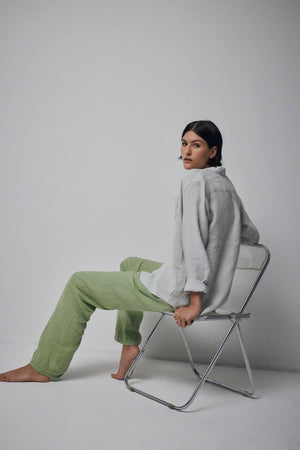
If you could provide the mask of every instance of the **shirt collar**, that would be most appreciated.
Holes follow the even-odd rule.
[[[209,170],[214,172],[220,175],[224,175],[226,174],[226,170],[224,166],[218,166],[216,167],[212,166],[204,169],[202,170]]]

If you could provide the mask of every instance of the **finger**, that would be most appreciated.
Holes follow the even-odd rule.
[[[178,319],[177,321],[177,325],[180,327],[182,327],[183,321],[182,319]]]
[[[175,320],[176,324],[179,325],[180,325],[181,319],[177,317]]]

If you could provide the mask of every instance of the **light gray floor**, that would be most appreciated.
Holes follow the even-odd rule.
[[[249,399],[229,391],[206,384],[190,407],[183,412],[177,412],[128,390],[124,382],[112,379],[109,374],[117,369],[119,356],[115,355],[78,349],[68,370],[60,381],[45,383],[0,383],[1,412],[0,423],[0,450],[50,450],[59,449],[63,450],[138,449],[185,449],[276,450],[300,450],[300,373],[294,373],[256,370],[253,373],[259,399]],[[155,360],[144,358],[136,368],[131,381],[135,386],[176,403],[184,403],[192,391],[196,379],[188,364]],[[0,373],[27,364],[35,348],[29,345],[0,344]],[[210,377],[248,388],[244,370],[217,366]]]

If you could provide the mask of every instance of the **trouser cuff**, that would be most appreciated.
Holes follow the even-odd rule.
[[[40,374],[46,376],[50,378],[50,381],[56,381],[60,379],[62,375],[56,376],[50,373],[46,370],[45,371],[42,367],[40,368],[37,364],[36,366],[35,362],[29,362],[30,366]]]
[[[140,345],[141,339],[133,340],[127,339],[124,337],[119,336],[115,335],[114,337],[115,341],[121,344],[126,345]]]

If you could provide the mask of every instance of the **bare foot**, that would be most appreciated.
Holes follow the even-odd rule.
[[[140,351],[138,346],[136,345],[123,345],[120,362],[119,364],[119,368],[117,373],[111,374],[111,377],[117,379],[122,380],[124,379],[126,374],[134,359]]]
[[[27,381],[42,382],[46,382],[50,381],[50,378],[41,374],[36,371],[28,364],[28,365],[21,367],[20,368],[3,373],[0,374],[0,381],[7,382],[22,382]]]

